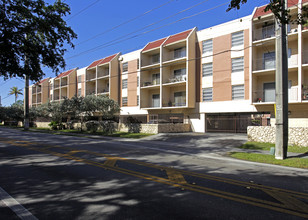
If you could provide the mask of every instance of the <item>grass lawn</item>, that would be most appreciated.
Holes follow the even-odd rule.
[[[279,165],[291,167],[304,168],[308,168],[308,159],[302,158],[288,158],[284,160],[276,160],[274,156],[275,155],[269,155],[253,153],[232,152],[231,152],[229,155],[234,158],[251,161],[265,163]]]
[[[267,150],[269,151],[271,147],[275,147],[275,144],[269,143],[251,142],[246,142],[246,143],[239,147],[239,148],[244,149],[248,149],[263,150]],[[307,153],[308,155],[308,147],[305,147],[294,145],[290,146],[288,146],[288,152],[301,153]]]
[[[117,137],[128,138],[133,138],[137,139],[153,135],[154,134],[142,133],[136,133],[120,132],[115,132],[115,133],[108,135],[105,136]]]

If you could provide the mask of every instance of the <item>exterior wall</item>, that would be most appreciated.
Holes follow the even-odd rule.
[[[188,75],[186,89],[186,98],[187,106],[190,108],[195,108],[196,98],[196,92],[195,88],[196,82],[196,78],[195,74],[196,70],[196,59],[195,61],[196,55],[196,33],[194,30],[187,39],[187,73]]]
[[[213,39],[213,53],[218,55],[213,56],[213,101],[228,101],[232,99],[232,95],[231,90],[232,92],[231,81],[231,51],[230,53],[231,45],[231,36],[229,33],[228,35],[220,36],[216,38]],[[220,53],[223,51],[228,51],[226,52]]]
[[[128,79],[127,85],[128,84],[127,92],[128,102],[128,106],[137,106],[137,73],[138,69],[137,68],[137,64],[138,60],[136,58],[135,60],[129,61],[128,64],[128,75],[127,79]]]
[[[119,60],[119,53],[110,63],[109,65],[110,69],[109,87],[109,94],[110,98],[118,102],[120,101],[119,98],[119,63],[118,58]]]
[[[249,69],[250,65],[250,40],[249,33],[250,33],[249,29],[245,29],[247,30],[244,30],[244,84],[245,94],[245,98],[247,101],[250,97],[250,67]]]
[[[119,83],[120,81],[119,90],[120,99],[119,102],[122,110],[123,109],[127,109],[125,110],[129,115],[130,109],[133,109],[134,114],[143,114],[138,112],[140,109],[137,105],[137,97],[140,93],[140,87],[137,87],[137,76],[139,76],[139,70],[137,69],[140,56],[140,51],[142,50],[138,50],[125,54],[121,55],[118,60],[121,60],[120,64],[120,78]],[[122,104],[122,97],[127,97],[128,99],[127,107],[123,107]],[[122,66],[124,62],[128,62],[128,70],[127,72],[123,72],[123,66]],[[123,79],[127,79],[127,89],[122,89],[122,81]],[[126,108],[129,107],[133,107],[136,106],[138,110],[138,111],[134,108]]]
[[[76,94],[78,94],[78,89],[81,89],[81,96],[83,96],[84,98],[85,94],[85,85],[86,81],[85,83],[86,69],[88,67],[83,67],[85,68],[78,69],[76,73],[77,80],[76,81],[77,83]],[[78,82],[78,77],[81,76],[81,82]]]
[[[33,86],[31,86],[30,85],[28,94],[29,100],[29,105],[30,107],[33,106],[32,94],[32,90]],[[24,88],[24,92],[25,94],[25,90]]]
[[[206,125],[206,119],[205,114],[200,114],[196,113],[198,114],[193,114],[189,115],[190,125],[191,123],[191,128],[193,132],[200,132],[204,133],[206,130],[205,123]]]
[[[77,94],[77,70],[74,71],[68,75],[68,85],[67,90],[68,92],[67,97],[70,98],[71,98]]]
[[[248,141],[264,142],[275,143],[275,129],[274,127],[266,126],[251,126],[247,128]],[[301,127],[296,127],[292,128],[289,128],[289,139],[288,144],[291,145],[297,145],[301,146],[308,147],[308,129],[306,126],[305,128]]]

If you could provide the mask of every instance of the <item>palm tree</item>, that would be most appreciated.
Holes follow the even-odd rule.
[[[17,89],[19,88],[15,86],[13,87],[12,87],[8,95],[15,95],[15,103],[16,103],[18,96],[18,95],[22,95],[23,93],[22,94],[22,89]]]

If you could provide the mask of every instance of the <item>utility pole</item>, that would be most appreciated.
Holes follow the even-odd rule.
[[[288,68],[287,39],[286,28],[287,24],[285,21],[285,9],[287,9],[287,0],[281,0],[282,4],[281,21],[276,18],[276,75],[275,77],[276,85],[276,131],[275,154],[275,158],[283,160],[287,157],[288,139]]]
[[[29,130],[29,77],[26,72],[25,75],[25,83],[24,100],[24,130]]]

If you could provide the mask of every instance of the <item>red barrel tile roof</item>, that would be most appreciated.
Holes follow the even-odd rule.
[[[260,16],[266,15],[271,13],[273,12],[269,11],[265,12],[264,9],[265,9],[267,5],[265,5],[257,8],[253,17],[254,18],[256,18]],[[288,1],[288,7],[291,7],[297,4],[298,4],[298,0],[291,0],[293,1]],[[308,2],[308,0],[304,0],[301,2]]]
[[[118,55],[120,53],[115,54],[101,59],[95,61],[90,64],[87,68],[88,69],[95,67],[98,65],[100,65],[111,61],[114,57]]]
[[[161,46],[167,38],[167,37],[159,40],[158,40],[148,43],[142,51],[147,51]]]
[[[191,29],[186,31],[173,35],[169,36],[167,40],[165,41],[164,45],[168,45],[168,44],[182,40],[187,38],[190,33],[191,33],[193,29]]]
[[[63,77],[68,75],[77,69],[78,68],[73,68],[75,69],[72,69],[62,73],[56,77],[56,79],[59,78]]]

